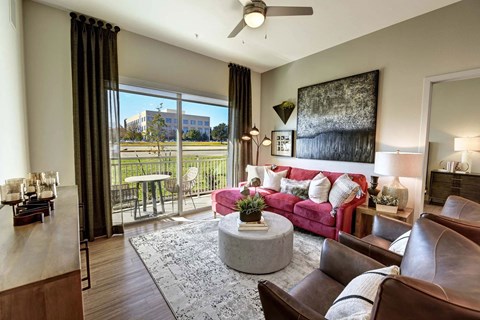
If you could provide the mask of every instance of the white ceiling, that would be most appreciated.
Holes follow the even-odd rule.
[[[313,16],[268,17],[264,25],[257,29],[244,28],[235,38],[226,38],[242,17],[242,5],[250,0],[34,0],[41,3],[64,9],[78,12],[117,24],[120,28],[227,62],[232,62],[246,66],[257,72],[263,72],[400,22],[459,1],[460,0],[265,0],[266,4],[272,6],[312,6],[314,12]]]

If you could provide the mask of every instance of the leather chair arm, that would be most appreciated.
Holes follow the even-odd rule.
[[[385,265],[354,250],[331,239],[326,239],[323,243],[320,262],[320,270],[338,282],[345,286],[354,278],[366,271],[384,267]]]
[[[372,228],[372,234],[378,237],[380,237],[392,242],[405,232],[409,231],[412,227],[410,224],[391,218],[379,215],[375,215]]]
[[[266,320],[298,320],[296,319],[305,320],[323,320],[325,318],[309,307],[305,305],[283,290],[274,284],[267,280],[258,281],[258,289],[265,317]]]
[[[394,252],[385,249],[374,245],[369,243],[349,234],[340,231],[339,236],[339,242],[354,250],[371,258],[387,266],[394,265],[400,266],[403,257]]]
[[[381,284],[378,291],[372,311],[371,320],[377,320],[384,319],[393,320],[416,319],[434,319],[438,320],[457,319],[467,320],[468,319],[480,319],[480,311],[476,308],[472,308],[467,305],[453,302],[451,302],[459,299],[449,297],[450,293],[443,288],[435,284],[417,279],[401,276],[389,276]]]
[[[467,238],[480,245],[480,222],[469,221],[452,218],[445,216],[437,215],[430,213],[423,213],[421,217],[431,220],[446,227],[455,231],[461,234]]]

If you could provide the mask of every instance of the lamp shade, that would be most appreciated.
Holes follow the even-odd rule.
[[[422,164],[422,153],[402,153],[398,152],[376,152],[375,157],[375,161],[374,172],[378,174],[399,177],[417,177],[421,176]]]
[[[455,138],[454,141],[454,151],[480,151],[480,137],[472,137],[468,138]]]

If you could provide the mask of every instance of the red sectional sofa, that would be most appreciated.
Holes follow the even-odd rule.
[[[257,191],[264,197],[265,201],[268,206],[267,210],[281,215],[287,218],[296,226],[328,238],[337,239],[339,230],[349,233],[352,233],[352,223],[354,210],[359,205],[365,202],[367,185],[366,178],[363,174],[349,174],[353,181],[357,182],[360,186],[364,193],[361,198],[355,198],[350,202],[338,208],[335,216],[331,216],[332,207],[329,202],[318,204],[308,199],[304,200],[293,195],[277,192],[269,189],[257,188]],[[231,213],[235,211],[235,204],[242,196],[238,188],[228,188],[214,191],[212,194],[212,208],[214,212],[224,215]],[[282,166],[277,166],[273,171],[277,172],[281,171],[288,170],[287,178],[297,180],[308,180],[312,179],[320,172],[329,179],[332,185],[337,178],[344,173],[331,172],[316,170],[310,170],[292,167]],[[254,188],[250,188],[251,196],[255,193]]]

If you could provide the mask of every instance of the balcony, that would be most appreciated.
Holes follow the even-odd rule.
[[[192,197],[186,196],[183,201],[183,212],[191,211],[195,209],[192,200],[195,204],[196,209],[211,207],[211,200],[210,195],[213,190],[227,187],[227,157],[223,155],[221,156],[187,156],[183,157],[182,166],[183,174],[191,167],[196,167],[199,169],[195,183],[192,189]],[[153,208],[151,198],[151,190],[148,190],[146,211],[143,211],[142,200],[143,188],[142,183],[138,184],[138,190],[135,191],[138,196],[138,201],[137,218],[135,219],[133,211],[134,202],[132,201],[114,205],[113,220],[114,224],[127,223],[150,218],[163,217],[173,215],[178,213],[178,194],[172,194],[165,189],[164,182],[160,182],[162,186],[164,205],[164,212],[161,204],[159,190],[156,190],[157,206],[157,213],[155,214]],[[121,175],[122,184],[127,177],[155,174],[168,174],[175,180],[177,176],[177,170],[176,157],[166,156],[157,157],[122,158],[121,165],[117,163],[112,163],[112,178]],[[137,188],[137,183],[132,183],[128,186],[132,188]]]

